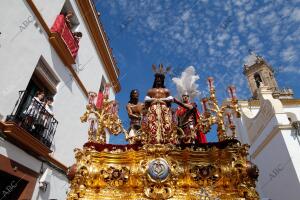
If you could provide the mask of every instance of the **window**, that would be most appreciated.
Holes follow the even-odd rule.
[[[38,175],[37,173],[22,165],[2,155],[0,155],[1,170],[0,171],[0,186],[1,196],[2,200],[15,199],[32,199],[32,195],[35,187]]]
[[[68,12],[72,12],[73,14],[72,18],[70,18],[71,31],[74,32],[78,31],[79,27],[79,21],[70,2],[71,1],[67,0],[64,5],[60,13],[61,14],[65,15],[66,16]]]
[[[261,77],[259,73],[255,73],[254,76],[254,78],[257,88],[259,88],[261,83],[262,83],[262,81]]]
[[[5,195],[5,199],[18,199],[21,195],[21,194],[24,190],[28,182],[15,176],[11,175],[10,174],[0,170],[0,180],[1,178],[0,190],[2,191],[2,195]]]
[[[59,80],[53,71],[47,65],[44,59],[41,57],[25,90],[19,91],[19,98],[13,111],[11,115],[7,117],[7,121],[13,121],[39,140],[48,147],[50,148],[53,137],[55,133],[56,127],[58,123],[53,114],[52,105],[54,95],[56,94],[56,88],[59,82]]]
[[[27,97],[26,99],[25,97],[23,104],[20,104],[21,108],[19,112],[23,112],[29,105],[32,99],[36,94],[39,91],[44,91],[45,95],[44,101],[46,97],[54,97],[56,93],[56,88],[59,83],[59,79],[47,64],[43,57],[41,57],[39,61],[27,86],[24,92]]]
[[[99,90],[99,92],[103,92],[105,88],[106,81],[103,75],[102,74],[101,82]]]

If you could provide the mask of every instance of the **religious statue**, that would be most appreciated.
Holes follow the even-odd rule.
[[[186,91],[182,96],[182,102],[181,102],[176,99],[173,101],[179,105],[176,111],[176,115],[178,118],[178,127],[182,129],[184,133],[184,134],[181,138],[180,142],[183,143],[205,143],[207,142],[206,138],[204,134],[201,130],[197,130],[196,128],[196,124],[197,124],[200,118],[200,114],[197,108],[197,107],[196,103],[192,102],[189,101],[189,95]]]
[[[172,133],[173,133],[172,120],[172,115],[170,107],[173,98],[170,94],[169,90],[164,86],[165,73],[171,69],[167,67],[165,71],[162,65],[159,65],[159,68],[157,70],[155,65],[152,65],[153,69],[155,73],[155,79],[152,88],[148,90],[147,95],[145,98],[145,104],[147,111],[146,117],[147,119],[147,139],[148,143],[155,144],[159,144],[174,143]]]
[[[127,138],[131,144],[136,142],[138,134],[138,130],[142,129],[141,128],[141,125],[142,113],[144,106],[144,104],[139,102],[139,93],[137,89],[135,89],[130,92],[130,99],[126,107],[127,113],[128,111],[128,116],[130,120],[130,124],[129,133],[127,136]]]
[[[176,111],[176,115],[178,119],[178,127],[181,128],[184,133],[181,137],[180,142],[183,143],[207,143],[206,138],[203,132],[199,129],[197,125],[200,119],[200,112],[198,111],[196,103],[190,101],[190,97],[192,99],[199,95],[200,93],[197,88],[199,86],[195,83],[199,78],[199,76],[195,74],[195,69],[191,66],[184,70],[181,77],[176,78],[176,77],[172,79],[175,84],[177,88],[177,91],[182,98],[182,102],[174,98],[174,102],[178,104],[179,106]]]
[[[210,96],[203,100],[203,114],[200,115],[193,100],[199,93],[195,82],[198,78],[193,67],[188,67],[179,78],[173,78],[178,90],[178,96],[183,99],[179,101],[171,96],[169,90],[165,88],[164,83],[165,74],[168,70],[163,69],[161,64],[157,70],[154,65],[155,77],[153,87],[148,90],[144,105],[139,102],[139,93],[136,89],[130,92],[130,99],[126,107],[130,121],[129,135],[124,129],[118,114],[118,103],[114,100],[110,100],[109,95],[110,87],[106,85],[104,92],[95,93],[89,91],[87,110],[81,118],[81,122],[89,122],[88,142],[83,145],[82,149],[75,149],[76,163],[68,171],[67,175],[70,181],[70,189],[66,200],[103,199],[124,199],[128,200],[145,199],[157,199],[161,200],[174,199],[210,199],[235,200],[239,199],[258,200],[259,196],[255,190],[258,173],[257,168],[247,160],[249,145],[243,145],[235,138],[234,133],[231,138],[226,135],[224,124],[225,111],[233,113],[240,117],[238,103],[234,87],[230,86],[231,103],[219,107],[216,98],[212,77],[208,78]],[[205,142],[205,135],[198,130],[200,129],[205,133],[210,131],[212,125],[217,125],[218,136],[219,142],[198,145],[196,137],[200,132],[200,142]],[[130,143],[125,145],[107,144],[107,133],[117,135],[124,132]],[[172,111],[171,103],[178,103],[179,108]],[[233,133],[235,129],[234,124],[229,123]],[[232,122],[229,113],[228,120]]]

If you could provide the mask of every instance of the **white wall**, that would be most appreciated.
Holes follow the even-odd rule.
[[[43,171],[45,172],[47,168],[51,170],[50,182],[47,186],[46,191],[43,190],[39,188],[39,180],[37,181],[34,192],[32,198],[32,199],[37,200],[43,200],[54,199],[61,200],[66,199],[68,191],[69,186],[67,178],[59,172],[54,169],[55,168],[50,167],[46,164],[44,164],[43,167]]]
[[[6,0],[2,2],[0,8],[0,15],[1,19],[6,19],[0,21],[0,24],[3,28],[1,36],[1,41],[2,45],[0,49],[0,66],[1,70],[0,79],[1,90],[0,95],[0,112],[4,115],[9,114],[13,108],[18,96],[18,91],[26,88],[34,69],[41,54],[45,55],[47,51],[50,52],[50,46],[46,44],[47,40],[44,34],[35,26],[35,22],[31,22],[25,29],[19,27],[28,19],[33,19],[32,15],[24,3],[24,1],[14,1]],[[48,53],[47,60],[51,60],[51,55]]]
[[[46,164],[32,156],[27,153],[13,144],[7,141],[0,137],[0,154],[7,157],[12,160],[30,169],[39,174],[40,174],[37,181],[32,199],[39,199],[43,200],[50,199],[66,199],[66,197],[69,185],[66,176],[62,174],[58,171]],[[44,171],[48,168],[51,169],[52,173],[48,187],[46,191],[39,190],[39,180],[42,175],[40,173],[41,169]]]
[[[295,105],[293,106],[284,106],[284,112],[287,113],[292,113],[296,116],[296,120],[300,120],[300,105],[295,106]]]
[[[73,0],[69,0],[73,8],[78,19],[80,24],[78,28],[78,31],[82,32],[83,36],[79,44],[80,46],[76,62],[73,66],[80,69],[85,68],[79,72],[79,76],[83,83],[89,91],[98,91],[100,87],[102,74],[108,82],[109,79],[104,69],[104,65],[101,59],[100,59],[96,50],[96,47],[91,36],[89,34],[88,28],[83,19],[77,6],[77,3]],[[35,0],[34,2],[40,11],[42,15],[48,26],[48,28],[52,26],[54,22],[56,17],[60,12],[63,6],[65,1],[58,0],[48,1],[46,5],[44,0]],[[111,94],[111,98],[114,99],[115,94],[112,90]]]
[[[44,59],[60,80],[54,100],[54,116],[59,122],[53,142],[52,150],[55,158],[67,166],[71,165],[75,162],[73,148],[80,148],[87,140],[87,124],[82,124],[79,119],[84,112],[87,99],[78,85],[72,77],[49,42],[49,38],[35,18],[35,16],[25,1],[11,0],[2,0],[0,7],[0,24],[1,28],[0,44],[0,114],[4,116],[10,114],[18,97],[18,90],[25,90],[37,64],[42,55]],[[83,37],[80,42],[80,46],[76,64],[72,67],[81,69],[78,74],[79,77],[88,91],[99,91],[102,74],[108,82],[108,77],[103,67],[103,62],[98,56],[95,46],[74,0],[70,0],[80,24],[77,30],[83,33]],[[64,175],[50,167],[53,171],[49,188],[45,193],[39,190],[37,185],[33,195],[33,199],[65,199],[68,186],[67,180]],[[42,163],[19,148],[1,138],[0,143],[0,153],[17,162],[37,172],[40,171]],[[61,11],[64,1],[58,0],[45,1],[43,0],[33,0],[49,27],[51,27],[56,17]],[[116,98],[112,89],[110,99]],[[50,166],[43,165],[44,170]]]
[[[39,173],[40,168],[41,166],[41,162],[37,159],[16,146],[7,141],[1,137],[0,138],[0,154],[11,159],[28,168],[35,172]]]
[[[261,198],[269,198],[273,200],[280,200],[284,199],[295,200],[299,200],[300,192],[300,159],[299,155],[300,149],[300,144],[294,135],[291,127],[289,127],[288,114],[286,113],[292,113],[292,115],[296,116],[296,120],[299,120],[300,109],[298,105],[291,106],[283,105],[283,109],[280,109],[280,104],[271,98],[263,95],[263,98],[267,98],[261,100],[260,104],[264,106],[263,101],[267,101],[274,102],[271,107],[265,108],[256,107],[249,110],[241,108],[243,111],[242,118],[236,119],[238,135],[242,143],[247,143],[251,145],[249,151],[251,161],[258,166],[259,174],[257,188]],[[258,133],[249,132],[246,127],[247,123],[253,125],[251,126],[264,127],[262,129],[258,129]],[[249,142],[248,135],[257,135],[253,142]],[[264,121],[254,121],[261,114],[260,118]],[[269,113],[273,113],[272,118],[268,118]],[[287,128],[280,128],[280,124],[282,126]],[[264,110],[263,113],[259,111]]]
[[[292,200],[298,200],[299,194],[299,179],[295,178],[297,175],[295,172],[295,168],[291,159],[285,143],[283,139],[283,133],[280,132],[272,139],[268,145],[263,148],[263,149],[253,161],[259,169],[259,175],[257,188],[261,191],[260,196],[261,198],[266,197],[270,198],[273,200],[281,200],[285,199]]]
[[[291,156],[291,160],[294,166],[295,171],[298,178],[298,191],[300,188],[300,144],[296,137],[295,138],[294,131],[292,131],[287,130],[283,132],[283,135],[284,141],[286,145],[288,151]],[[299,193],[300,195],[300,190]]]
[[[19,1],[3,0],[6,2],[1,2],[0,11],[0,18],[5,20],[0,20],[0,25],[3,29],[1,37],[0,60],[0,69],[1,67],[0,82],[1,87],[0,94],[0,112],[3,116],[10,114],[18,97],[18,91],[25,89],[40,57],[43,56],[45,60],[57,75],[61,81],[57,89],[57,93],[54,100],[54,109],[55,117],[59,123],[54,139],[53,152],[54,157],[68,166],[74,163],[74,159],[73,148],[80,147],[87,141],[87,128],[86,124],[81,124],[79,118],[85,111],[86,98],[81,89],[72,77],[49,42],[48,37],[39,24],[35,21],[34,15],[25,1]],[[76,66],[84,70],[79,72],[79,76],[88,91],[99,91],[102,75],[108,80],[107,75],[104,73],[103,64],[96,51],[93,43],[75,3],[71,1],[72,4],[80,23],[79,31],[83,32],[83,37],[81,41]],[[35,0],[36,5],[42,14],[49,27],[51,27],[56,17],[61,11],[64,1],[53,1]],[[19,28],[27,18],[31,22],[24,28]],[[112,90],[110,99],[114,99],[115,95]]]

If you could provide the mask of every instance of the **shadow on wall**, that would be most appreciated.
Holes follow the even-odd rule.
[[[286,113],[288,118],[291,123],[295,121],[298,121],[296,114],[289,112]]]
[[[59,76],[61,80],[61,84],[60,89],[61,91],[64,87],[68,88],[71,93],[73,92],[72,89],[72,85],[75,80],[74,79],[72,75],[67,68],[60,59],[57,53],[53,47],[51,45],[51,55],[53,66],[56,72]]]
[[[37,195],[36,199],[66,199],[67,192],[69,187],[68,180],[66,176],[60,173],[59,173],[51,168],[51,176],[50,183],[48,183],[45,191],[39,188],[37,189],[39,190]],[[44,173],[47,168],[45,167],[43,171],[44,171]]]

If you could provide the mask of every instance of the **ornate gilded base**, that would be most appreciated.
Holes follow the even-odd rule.
[[[227,140],[222,142],[196,145],[173,146],[163,145],[113,145],[93,143],[86,143],[83,150],[76,149],[75,152],[77,162],[74,176],[71,181],[71,190],[68,195],[68,199],[87,199],[91,200],[102,199],[195,199],[259,199],[255,189],[255,180],[257,177],[257,169],[246,160],[247,152],[247,146],[241,146],[237,140]]]

